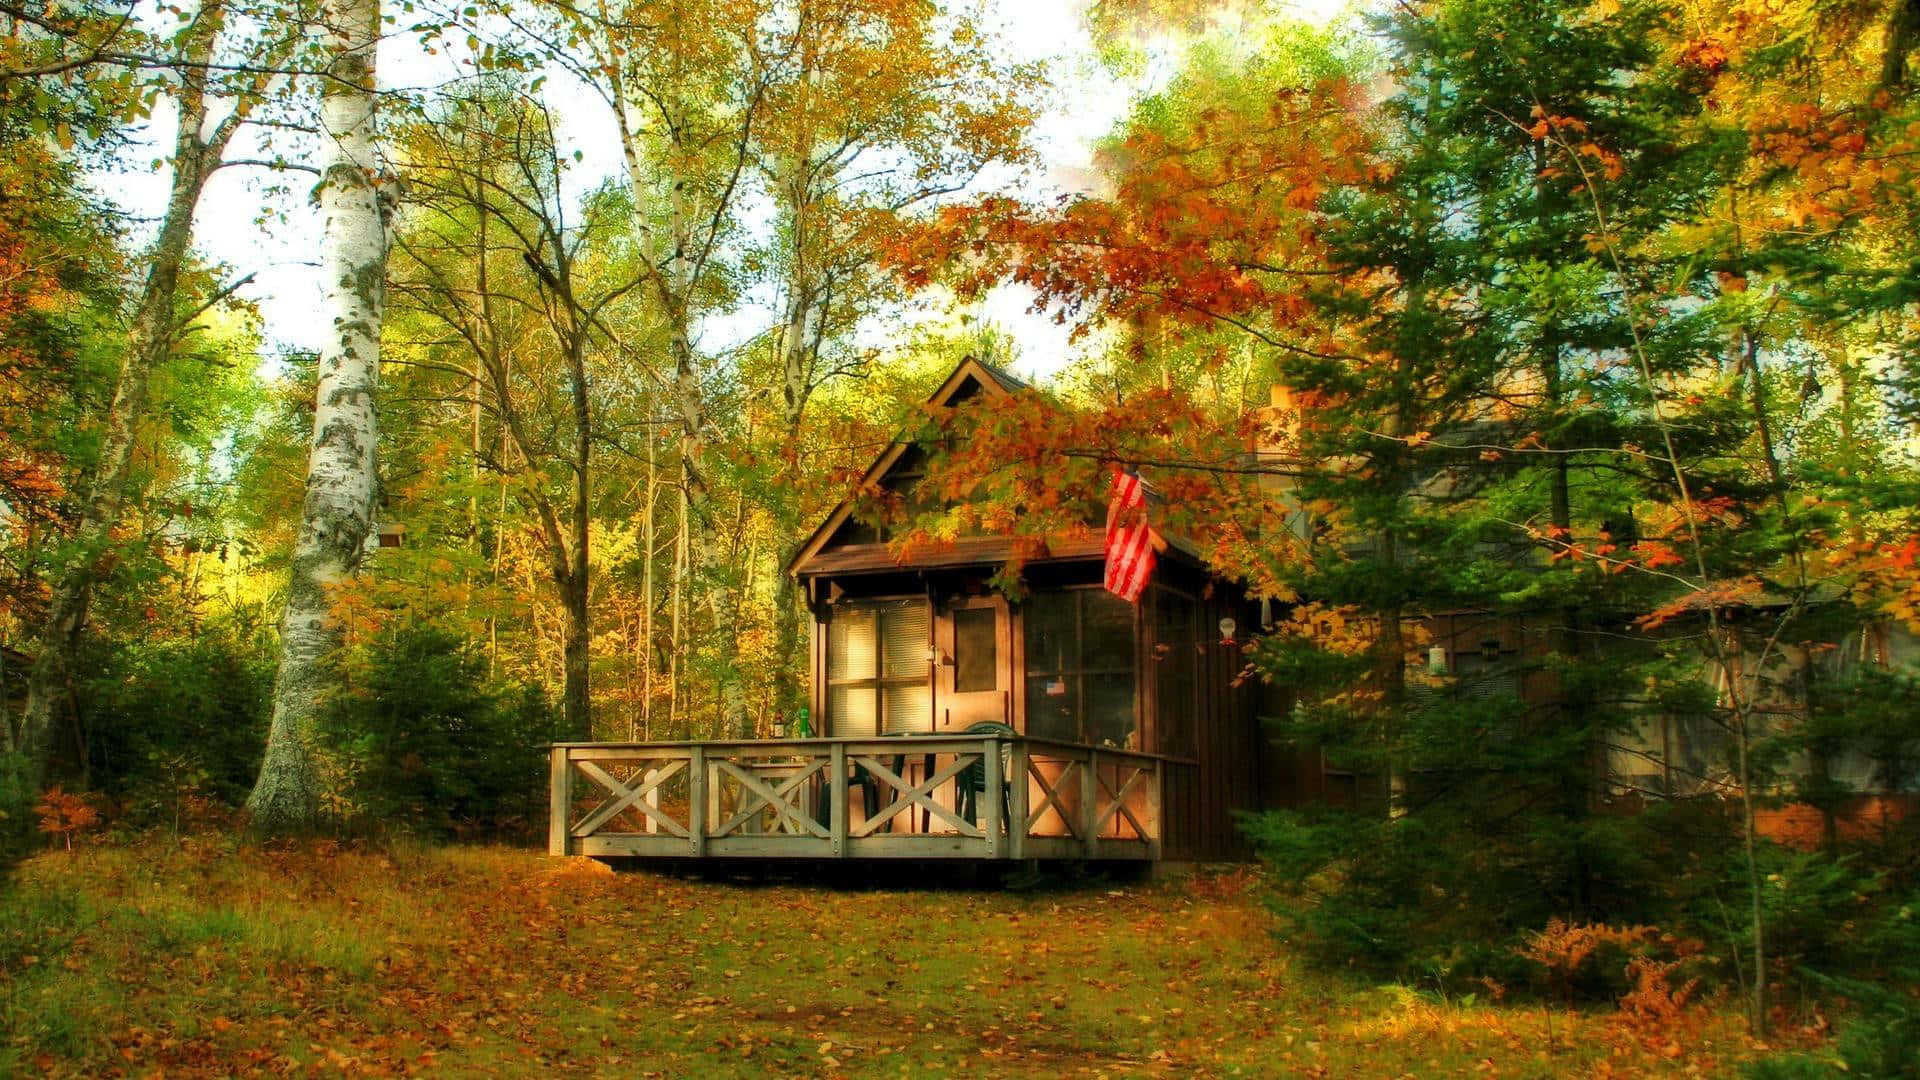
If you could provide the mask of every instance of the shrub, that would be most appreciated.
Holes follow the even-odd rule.
[[[559,736],[555,718],[537,687],[504,685],[488,679],[484,657],[460,636],[428,623],[393,624],[353,647],[343,658],[346,691],[327,703],[323,719],[324,736],[343,782],[345,803],[339,808],[354,827],[369,830],[414,832],[438,838],[515,837],[527,835],[545,812],[546,744]]]
[[[87,795],[65,792],[61,786],[56,785],[43,793],[35,808],[40,833],[64,845],[66,850],[71,851],[78,837],[97,828],[103,820],[93,798]]]
[[[1898,985],[1885,985],[1849,978],[1810,975],[1828,994],[1853,1003],[1853,1013],[1843,1021],[1832,1050],[1822,1054],[1794,1054],[1760,1060],[1747,1073],[1756,1080],[1794,1080],[1847,1077],[1865,1080],[1913,1080],[1920,1077],[1920,998],[1916,998],[1914,986],[1920,979],[1920,971],[1909,967]]]
[[[1440,988],[1465,990],[1487,978],[1512,988],[1548,989],[1544,967],[1521,952],[1529,936],[1556,918],[1632,923],[1663,921],[1658,873],[1650,865],[1661,845],[1644,818],[1539,819],[1523,827],[1494,829],[1445,814],[1413,814],[1397,818],[1327,809],[1262,814],[1246,823],[1250,835],[1274,872],[1272,903],[1284,937],[1323,966],[1348,969],[1371,977],[1438,983]],[[1580,978],[1553,990],[1599,1001],[1616,998],[1624,991],[1624,956],[1604,981]]]
[[[263,642],[236,637],[214,629],[189,639],[120,642],[91,654],[81,696],[88,750],[89,784],[127,807],[133,823],[181,825],[189,798],[202,798],[235,807],[244,801],[256,776],[270,711],[274,659]]]

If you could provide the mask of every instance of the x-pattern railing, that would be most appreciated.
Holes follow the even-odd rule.
[[[558,744],[553,749],[551,851],[589,855],[1048,858],[1158,858],[1162,839],[1161,800],[1165,761],[1155,755],[1003,734],[747,741]]]

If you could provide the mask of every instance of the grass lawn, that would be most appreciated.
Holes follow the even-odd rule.
[[[686,880],[503,849],[260,850],[209,839],[41,854],[0,885],[0,1075],[223,1075],[258,1072],[471,1075],[581,1073],[625,1076],[898,1075],[1520,1076],[1725,1074],[1758,1052],[1730,1011],[1703,1007],[1662,1032],[1638,1033],[1614,1014],[1433,999],[1401,988],[1357,988],[1303,972],[1274,941],[1246,875],[1028,892],[756,886]]]

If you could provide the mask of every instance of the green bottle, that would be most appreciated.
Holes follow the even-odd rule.
[[[814,738],[814,733],[810,721],[810,710],[806,707],[800,707],[794,729],[794,737],[802,739]]]

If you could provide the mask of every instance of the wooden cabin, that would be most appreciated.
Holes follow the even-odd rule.
[[[1236,586],[1214,578],[1191,546],[1172,537],[1144,596],[1132,604],[1104,590],[1101,536],[1062,538],[1022,564],[1023,588],[1014,600],[989,584],[1014,551],[1005,537],[967,537],[903,558],[874,525],[860,520],[851,497],[821,524],[790,564],[811,610],[811,730],[772,740],[637,744],[567,744],[553,748],[553,852],[595,855],[1033,859],[1222,860],[1249,856],[1233,814],[1283,802],[1308,777],[1262,737],[1259,716],[1278,707],[1258,680],[1239,678],[1245,661],[1232,637],[1255,629],[1260,612]],[[933,407],[1035,391],[992,367],[969,358],[929,398]],[[925,454],[910,442],[895,442],[873,463],[858,489],[905,492],[924,475]]]

